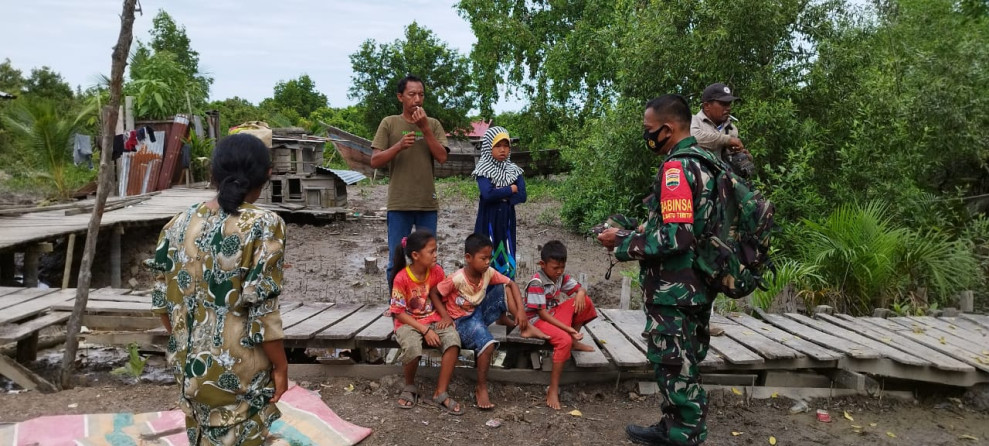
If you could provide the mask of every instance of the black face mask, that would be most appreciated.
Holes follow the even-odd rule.
[[[659,135],[665,126],[666,125],[658,127],[658,129],[652,132],[644,129],[643,137],[647,144],[647,148],[651,151],[658,154],[672,136],[672,134],[661,140],[657,139]]]

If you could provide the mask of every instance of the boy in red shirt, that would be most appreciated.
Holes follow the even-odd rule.
[[[559,384],[565,362],[571,357],[571,350],[584,351],[594,351],[592,346],[579,342],[584,336],[579,332],[583,325],[597,317],[595,308],[578,281],[571,276],[565,273],[567,251],[564,243],[554,240],[545,244],[541,250],[540,271],[535,274],[526,287],[526,312],[531,324],[549,336],[549,342],[554,348],[550,387],[547,392],[547,405],[556,410],[560,409],[559,394]],[[566,295],[562,300],[561,293]]]
[[[490,267],[492,255],[492,242],[488,237],[478,234],[471,234],[465,242],[465,267],[447,277],[432,290],[430,296],[441,318],[437,325],[441,329],[451,325],[455,326],[464,349],[475,350],[478,378],[476,391],[477,407],[482,410],[488,410],[494,407],[489,398],[486,380],[496,342],[487,327],[494,322],[508,326],[510,330],[518,324],[522,337],[549,338],[530,324],[525,316],[520,290],[512,280]],[[515,317],[514,321],[507,316],[508,311]]]

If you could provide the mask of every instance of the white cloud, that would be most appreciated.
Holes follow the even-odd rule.
[[[308,73],[334,107],[353,103],[347,96],[352,72],[349,57],[367,39],[388,42],[401,38],[406,25],[414,21],[430,29],[443,41],[467,55],[475,40],[467,22],[456,14],[453,1],[407,0],[329,1],[285,0],[278,2],[251,0],[213,0],[205,2],[184,0],[162,1],[143,0],[141,4],[144,11],[135,21],[135,38],[148,41],[152,18],[163,7],[177,22],[185,27],[194,49],[200,53],[200,67],[215,78],[211,96],[219,99],[237,96],[256,102],[271,95],[274,83]],[[31,68],[46,65],[58,72],[72,85],[91,86],[100,73],[109,73],[111,49],[118,37],[121,0],[36,0],[31,2],[8,2],[0,19],[0,58],[10,58],[14,66],[27,73]],[[503,102],[497,109],[518,109],[518,102]]]

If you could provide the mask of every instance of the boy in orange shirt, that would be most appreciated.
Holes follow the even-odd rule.
[[[510,330],[518,324],[521,336],[548,339],[546,335],[531,325],[526,317],[520,290],[512,280],[490,267],[492,252],[492,243],[488,237],[478,234],[472,234],[465,240],[465,267],[446,277],[430,292],[430,296],[442,319],[436,325],[441,329],[454,324],[460,337],[463,348],[475,350],[478,378],[476,391],[477,407],[482,410],[492,409],[486,380],[496,342],[487,326],[495,322],[508,326]],[[514,321],[508,317],[509,311],[514,317]]]

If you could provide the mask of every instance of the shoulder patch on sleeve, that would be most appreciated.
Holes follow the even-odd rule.
[[[678,160],[665,162],[662,171],[662,187],[660,193],[660,200],[663,223],[693,223],[694,217],[692,190],[687,182],[682,162]]]

